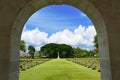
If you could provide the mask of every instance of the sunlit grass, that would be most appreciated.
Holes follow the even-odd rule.
[[[77,64],[70,62],[64,59],[58,59],[60,60],[54,59],[53,60],[46,62],[30,69],[25,70],[27,71],[22,71],[20,72],[20,76],[19,80],[101,80],[100,77],[100,73],[94,70],[92,70],[88,68],[86,68]]]

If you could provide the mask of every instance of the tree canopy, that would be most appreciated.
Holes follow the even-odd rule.
[[[95,35],[94,38],[94,47],[98,48],[98,35]]]
[[[73,57],[73,50],[71,46],[69,45],[63,44],[49,43],[51,44],[47,44],[41,47],[41,50],[40,50],[43,55],[46,56],[50,57],[51,58],[56,58],[58,55],[58,51],[60,56],[60,57],[64,58],[68,58]]]
[[[84,57],[88,57],[89,55],[87,50],[82,49],[78,47],[77,48],[73,48],[74,53],[74,57],[80,58]]]
[[[99,57],[98,44],[98,35],[95,35],[94,38],[94,45],[95,49],[93,50],[96,54],[94,55],[97,57]]]
[[[24,40],[21,40],[20,43],[20,50],[24,51],[25,52],[26,51],[26,47],[25,44],[26,44]]]
[[[30,45],[28,48],[29,51],[27,52],[32,56],[30,57],[34,58],[35,49],[34,46]]]

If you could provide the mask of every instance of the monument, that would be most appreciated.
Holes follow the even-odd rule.
[[[59,55],[59,51],[58,53],[58,55],[57,59],[60,59]]]

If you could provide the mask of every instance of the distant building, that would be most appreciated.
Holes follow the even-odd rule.
[[[20,57],[30,57],[30,54],[23,52],[25,51],[19,50],[19,53]]]

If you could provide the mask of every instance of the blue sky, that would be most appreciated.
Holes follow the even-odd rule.
[[[89,18],[82,12],[76,8],[72,7],[73,6],[63,5],[50,5],[52,6],[48,6],[43,8],[39,10],[30,17],[26,24],[26,26],[27,30],[31,30],[36,28],[37,27],[42,31],[46,32],[50,34],[57,32],[61,30],[63,30],[67,28],[72,31],[81,24],[82,25],[86,27],[90,26],[88,25],[93,25]]]
[[[94,27],[90,19],[81,11],[74,7],[66,5],[51,5],[46,7],[45,7],[41,9],[36,12],[29,18],[24,27],[22,34],[21,39],[26,41],[27,45],[33,45],[37,48],[36,49],[44,45],[45,44],[53,42],[58,43],[66,43],[74,47],[81,47],[85,49],[89,50],[94,48],[93,45],[92,41],[93,39],[90,40],[89,38],[93,38],[93,37],[96,33],[93,27]],[[89,40],[91,41],[91,45],[87,45],[87,38],[89,42]],[[73,37],[68,39],[67,36],[71,37]],[[85,35],[90,33],[90,35]],[[59,36],[61,35],[65,37],[63,37]],[[85,41],[86,39],[86,44],[84,43]],[[73,42],[77,44],[72,44]],[[81,39],[84,38],[83,41]],[[34,38],[37,38],[37,40],[35,39]],[[76,40],[72,39],[73,38],[76,38],[74,39]],[[92,30],[91,33],[90,30],[91,30]],[[82,35],[82,38],[80,38],[81,37]],[[29,38],[30,37],[31,37],[33,38]],[[79,37],[80,39],[79,41]],[[71,36],[70,35],[71,33]],[[42,38],[39,38],[40,37]],[[52,40],[53,39],[55,40]],[[60,40],[62,41],[59,41]],[[81,41],[83,42],[80,42]]]

